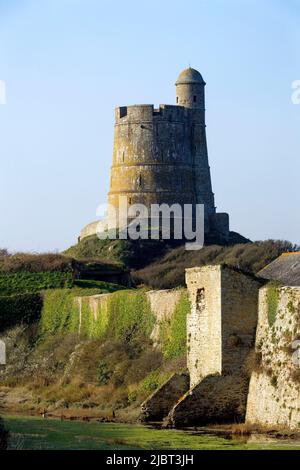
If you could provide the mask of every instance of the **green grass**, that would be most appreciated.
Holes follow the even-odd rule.
[[[18,294],[30,292],[31,293],[40,291],[45,289],[58,288],[71,288],[73,285],[72,273],[68,272],[60,272],[42,272],[38,273],[24,272],[0,274],[0,295],[4,296],[5,295]]]
[[[269,326],[271,327],[275,323],[278,310],[279,301],[280,297],[280,284],[276,282],[270,282],[267,287],[267,298],[268,314],[268,318]]]
[[[151,450],[160,449],[220,450],[261,449],[287,450],[300,449],[300,443],[279,441],[271,442],[258,442],[252,444],[240,439],[228,439],[212,434],[173,430],[160,430],[137,425],[106,423],[63,421],[33,417],[5,416],[4,422],[11,435],[9,442],[9,449],[21,449],[33,450],[48,449],[57,450],[79,450],[90,449],[117,450],[128,449],[134,450],[147,449]]]
[[[103,281],[91,280],[85,280],[81,279],[79,280],[75,280],[74,282],[74,286],[79,288],[82,289],[99,289],[102,291],[99,293],[110,293],[114,292],[118,290],[122,290],[127,289],[126,287],[116,284]],[[81,295],[85,295],[83,290]]]
[[[96,236],[92,236],[82,239],[78,244],[71,247],[65,251],[65,255],[73,257],[79,260],[91,259],[103,262],[117,263],[117,265],[126,266],[132,268],[136,268],[144,266],[150,263],[155,259],[160,257],[168,250],[168,243],[160,240],[129,240],[118,240],[120,239],[113,240],[107,239],[101,240]]]

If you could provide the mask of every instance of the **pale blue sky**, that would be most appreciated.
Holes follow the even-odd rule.
[[[252,239],[281,238],[300,243],[299,205],[300,143],[299,135],[300,107],[291,103],[291,82],[300,78],[299,50],[300,38],[300,0],[153,0],[149,2],[133,0],[0,0],[0,79],[7,82],[7,104],[0,106],[0,155],[1,163],[0,208],[0,246],[15,250],[37,251],[63,249],[74,243],[82,226],[95,219],[97,205],[106,201],[113,142],[114,106],[141,103],[175,103],[174,83],[180,71],[190,64],[201,72],[206,81],[207,133],[213,184],[218,210],[230,212],[231,228]]]

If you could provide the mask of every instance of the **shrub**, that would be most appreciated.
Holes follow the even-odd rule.
[[[156,390],[157,388],[161,386],[166,379],[166,376],[161,374],[160,370],[158,369],[151,372],[144,378],[139,387],[139,392],[141,393],[145,393],[146,395],[150,394]]]
[[[169,247],[169,243],[159,240],[144,240],[140,239],[136,240],[118,240],[120,239],[113,240],[109,239],[101,240],[96,236],[91,236],[83,239],[76,245],[71,247],[65,251],[66,255],[71,256],[79,260],[84,260],[88,258],[104,262],[106,261],[124,264],[129,267],[137,268],[142,267],[152,262],[156,258],[163,256]]]
[[[18,273],[0,274],[0,293],[3,295],[7,295],[15,293],[36,292],[44,289],[57,288],[71,288],[73,284],[72,274],[68,272],[43,272],[39,273],[23,272]]]
[[[6,256],[0,256],[0,272],[5,273],[14,273],[22,271],[34,273],[49,272],[67,272],[72,270],[72,259],[60,254],[48,253],[43,254],[21,253],[17,253],[13,255],[6,254]]]
[[[106,385],[109,381],[113,373],[112,369],[111,371],[106,361],[104,360],[100,362],[98,366],[97,377],[98,381],[100,385]]]
[[[0,297],[0,328],[2,331],[17,324],[22,323],[28,324],[36,321],[40,318],[41,314],[42,306],[42,297],[38,294],[23,294],[19,295],[6,296]]]
[[[244,369],[246,373],[246,374],[249,378],[253,372],[257,373],[262,372],[263,368],[262,363],[262,355],[261,351],[253,349],[249,352],[249,353],[246,359]]]
[[[213,264],[226,264],[254,274],[285,252],[295,251],[299,248],[289,242],[283,241],[268,240],[253,243],[241,244],[226,247],[217,245],[205,246],[200,250],[196,251],[186,251],[184,246],[179,247],[168,251],[167,254],[157,261],[153,262],[143,269],[138,270],[133,273],[133,279],[138,284],[143,284],[156,289],[167,289],[185,285],[185,268]]]

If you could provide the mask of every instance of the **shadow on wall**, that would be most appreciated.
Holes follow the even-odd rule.
[[[243,422],[245,418],[247,394],[249,383],[249,379],[238,374],[224,376],[216,375],[207,377],[199,384],[189,391],[184,396],[174,407],[171,411],[167,420],[167,424],[173,427],[181,427],[193,425],[204,425],[214,423],[222,423]]]

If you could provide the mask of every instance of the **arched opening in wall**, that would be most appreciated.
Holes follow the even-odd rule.
[[[179,101],[179,98],[177,96],[176,98],[176,103],[180,102]]]
[[[196,297],[196,310],[198,314],[201,314],[205,308],[205,289],[203,288],[201,288],[197,290]]]
[[[122,155],[122,161],[124,164],[125,158],[125,153],[123,150]]]
[[[197,97],[195,94],[193,97],[193,102],[197,102]]]

